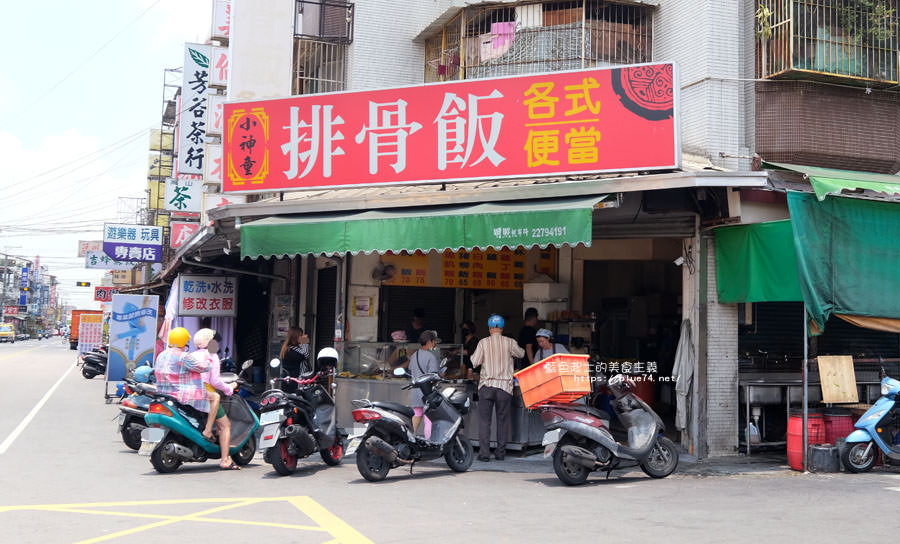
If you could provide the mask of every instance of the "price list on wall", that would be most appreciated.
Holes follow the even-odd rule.
[[[499,251],[491,249],[482,251],[477,249],[470,252],[461,252],[445,251],[442,256],[441,287],[452,287],[482,289],[521,289],[525,279],[526,263],[526,251],[522,249],[512,250],[505,249]]]

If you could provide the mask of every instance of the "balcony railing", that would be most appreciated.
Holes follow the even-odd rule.
[[[298,37],[329,41],[341,43],[351,43],[353,39],[354,4],[343,0],[295,0],[296,10],[296,15],[294,23],[294,35]]]
[[[565,0],[561,1],[529,2],[471,7],[464,10],[426,42],[425,81],[429,82],[452,79],[489,77],[646,62],[651,61],[651,9],[645,6],[622,4],[598,0]]]
[[[874,87],[886,87],[898,84],[898,0],[771,0],[758,3],[757,19],[757,74],[763,78],[806,79],[830,81]]]

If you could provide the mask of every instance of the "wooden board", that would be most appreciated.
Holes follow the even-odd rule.
[[[820,356],[817,358],[822,394],[822,403],[858,403],[859,401],[852,356]]]

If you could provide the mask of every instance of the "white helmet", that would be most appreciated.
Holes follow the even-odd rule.
[[[332,347],[325,347],[318,352],[317,359],[317,365],[319,369],[326,367],[336,367],[338,362],[339,356],[337,351]]]

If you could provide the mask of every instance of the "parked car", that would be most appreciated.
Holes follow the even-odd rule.
[[[14,343],[16,340],[16,335],[15,330],[12,324],[2,323],[4,324],[0,324],[0,342],[5,342]]]
[[[28,340],[30,337],[30,335],[26,333],[20,333],[16,335],[16,339],[19,340]]]

